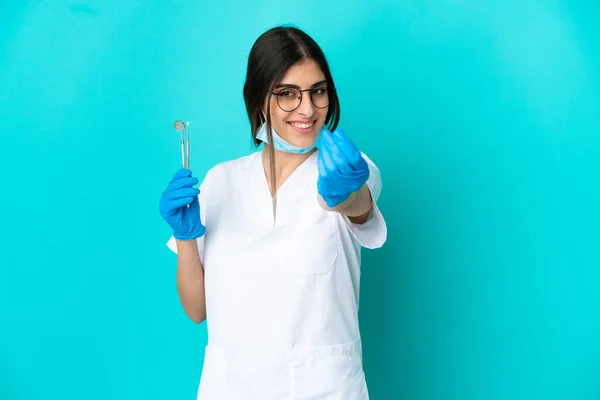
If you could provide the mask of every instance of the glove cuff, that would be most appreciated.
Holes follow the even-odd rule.
[[[192,240],[197,239],[203,236],[206,232],[206,228],[202,225],[201,224],[198,228],[191,232],[180,233],[175,231],[173,233],[173,237],[178,240]]]

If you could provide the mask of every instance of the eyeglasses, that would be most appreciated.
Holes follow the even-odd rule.
[[[295,111],[301,104],[303,97],[301,92],[308,92],[312,103],[315,107],[320,109],[327,108],[330,103],[330,92],[332,95],[335,89],[328,85],[320,85],[316,87],[302,90],[292,87],[286,87],[278,88],[276,92],[272,91],[270,92],[276,96],[278,105],[283,111],[290,112]]]

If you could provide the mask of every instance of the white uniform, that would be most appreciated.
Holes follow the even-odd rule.
[[[322,210],[317,200],[318,150],[293,172],[277,191],[277,217],[274,225],[272,201],[259,152],[218,164],[208,171],[200,187],[200,205],[202,221],[208,231],[198,242],[205,278],[208,339],[197,400],[365,400],[369,398],[362,365],[362,350],[358,319],[360,264],[360,247],[375,248],[382,246],[387,236],[386,223],[375,202],[373,212],[365,224],[355,225],[339,213]],[[379,197],[381,182],[379,171],[365,155],[370,169],[369,187],[375,201]],[[172,237],[168,243],[170,249],[177,251]]]

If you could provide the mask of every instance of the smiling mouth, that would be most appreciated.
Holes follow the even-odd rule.
[[[303,134],[308,134],[312,132],[314,128],[316,121],[315,119],[314,121],[306,122],[302,122],[292,121],[287,123],[297,132]]]
[[[311,122],[306,123],[292,122],[288,122],[293,126],[302,129],[306,129],[311,128],[314,124],[315,121],[311,121]]]

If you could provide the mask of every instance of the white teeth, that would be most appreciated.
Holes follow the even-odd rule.
[[[293,122],[292,124],[297,127],[302,129],[306,129],[311,127],[313,124],[312,122],[307,124]]]

